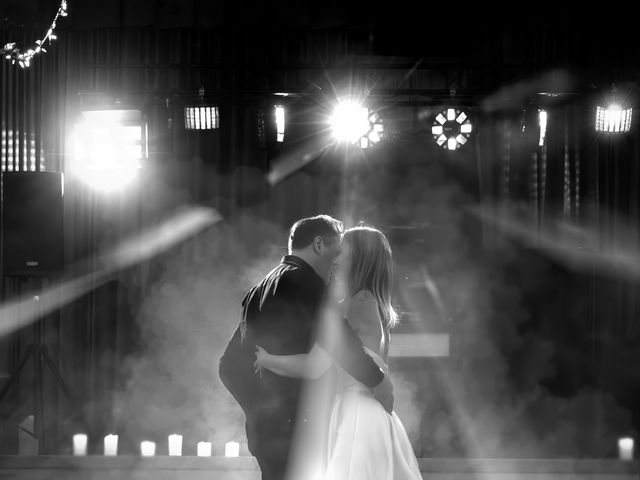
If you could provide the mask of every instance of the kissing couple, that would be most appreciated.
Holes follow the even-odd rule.
[[[245,413],[248,448],[259,464],[263,480],[303,480],[294,465],[301,462],[296,457],[305,434],[322,434],[323,444],[315,453],[321,460],[313,477],[322,480],[422,480],[418,463],[403,425],[393,410],[394,396],[387,363],[392,328],[399,321],[391,302],[393,262],[389,242],[380,230],[365,225],[344,230],[342,222],[326,214],[295,221],[290,230],[287,256],[246,294],[242,302],[242,317],[219,362],[219,376]],[[308,400],[310,391],[323,392],[329,399],[328,409],[324,410]]]

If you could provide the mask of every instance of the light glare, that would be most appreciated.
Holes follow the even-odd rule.
[[[539,146],[543,146],[545,141],[547,125],[547,112],[544,110],[540,110],[539,113],[539,126],[540,130],[539,139]]]
[[[146,151],[142,124],[122,124],[127,118],[123,111],[104,111],[83,112],[84,120],[75,126],[74,151],[71,167],[72,172],[81,178],[95,189],[103,191],[111,191],[126,186],[135,180],[141,167]]]
[[[284,107],[280,105],[276,105],[275,110],[276,127],[277,131],[277,135],[276,142],[284,142],[285,126],[285,114]]]
[[[355,143],[369,131],[369,120],[368,109],[355,101],[346,101],[338,104],[330,118],[330,123],[332,126],[334,137],[340,141],[346,141],[351,143]]]
[[[623,109],[618,105],[613,104],[606,109],[600,106],[597,106],[596,115],[596,131],[606,133],[616,133],[629,132],[631,127],[632,115],[633,108]]]
[[[217,129],[219,126],[219,112],[217,106],[189,106],[184,108],[185,124],[185,129],[190,130],[204,130]]]

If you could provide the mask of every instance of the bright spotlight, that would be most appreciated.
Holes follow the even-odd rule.
[[[543,146],[545,141],[546,136],[547,122],[548,115],[546,111],[541,109],[538,113],[539,113],[539,146]]]
[[[276,105],[275,108],[276,133],[276,141],[281,143],[284,141],[285,127],[285,111],[283,105]]]
[[[384,133],[384,125],[382,119],[379,114],[375,112],[370,114],[369,109],[356,101],[350,100],[339,102],[330,118],[334,138],[339,141],[345,141],[354,144],[358,143],[361,148],[364,149],[376,144],[382,140]]]
[[[449,150],[455,150],[465,144],[468,140],[472,131],[472,124],[468,115],[466,112],[455,108],[447,108],[438,114],[435,119],[432,126],[432,134],[437,144],[442,147]]]
[[[19,135],[17,131],[14,138],[14,131],[10,129],[2,129],[0,147],[1,171],[13,171],[15,162],[15,169],[19,170],[19,165],[23,164],[27,165],[27,171],[45,171],[45,160],[42,148],[40,150],[40,156],[39,169],[36,165],[36,142],[34,133],[24,135],[21,150],[20,147]]]
[[[199,90],[199,99],[197,103],[193,105],[188,105],[184,107],[184,122],[186,130],[210,130],[219,128],[219,110],[217,106],[208,105],[205,99],[205,89],[202,85]]]
[[[184,108],[185,130],[208,130],[217,129],[219,126],[219,111],[217,106],[187,106]]]
[[[267,106],[261,106],[257,112],[257,133],[259,142],[262,148],[270,148],[284,143],[286,123],[286,116],[287,112],[285,106],[281,104],[271,104]]]
[[[70,171],[98,190],[111,191],[123,187],[135,180],[143,160],[148,157],[146,124],[140,110],[98,110],[83,112],[81,121],[75,126],[74,139],[74,149],[70,167]]]
[[[355,143],[362,137],[366,135],[369,129],[369,116],[368,109],[355,101],[344,101],[337,104],[335,109],[329,120],[333,131],[334,137],[339,141],[345,141],[351,143]]]
[[[612,104],[606,109],[600,106],[597,106],[595,127],[597,132],[610,133],[625,133],[630,131],[632,116],[632,108],[624,109],[620,106],[616,104]]]

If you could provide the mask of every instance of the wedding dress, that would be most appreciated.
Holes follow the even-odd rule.
[[[401,420],[395,413],[389,414],[374,397],[370,389],[356,380],[338,366],[338,393],[331,414],[328,435],[328,447],[323,480],[422,480],[418,463],[411,444]],[[374,351],[365,347],[366,351],[387,374],[389,368],[380,355]]]

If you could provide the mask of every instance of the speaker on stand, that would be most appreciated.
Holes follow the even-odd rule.
[[[33,298],[38,313],[32,323],[33,342],[26,347],[16,367],[0,390],[0,403],[4,400],[30,357],[33,361],[33,391],[35,430],[35,435],[38,440],[40,453],[48,451],[44,435],[45,417],[43,368],[45,364],[67,398],[74,404],[73,396],[54,361],[44,340],[43,319],[39,293],[45,280],[53,278],[62,273],[64,252],[63,247],[63,174],[58,172],[2,172],[2,203],[1,214],[2,236],[2,266],[3,284],[5,277],[14,277],[21,285],[27,282],[35,286],[35,294]],[[21,288],[18,286],[18,294],[22,296]]]

